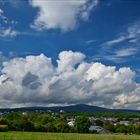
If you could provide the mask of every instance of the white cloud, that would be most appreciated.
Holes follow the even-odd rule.
[[[60,53],[59,56],[59,60],[57,60],[58,66],[58,72],[69,71],[70,70],[71,71],[74,67],[74,66],[82,61],[85,57],[86,56],[78,52],[74,53],[71,51],[64,51]]]
[[[131,56],[131,57],[136,55],[138,52],[138,48],[134,48],[130,47],[131,48],[119,49],[115,51],[110,55],[108,55],[104,56],[104,59],[112,61],[116,63],[120,63],[128,61],[129,60],[123,58],[127,58]]]
[[[101,59],[105,59],[117,63],[129,61],[128,58],[130,56],[136,56],[134,55],[138,54],[139,49],[140,37],[140,21],[137,21],[127,27],[126,29],[119,33],[118,37],[115,38],[111,40],[104,42],[106,43],[101,44],[102,50],[99,52],[104,52],[99,54],[101,55],[100,57]]]
[[[8,37],[12,38],[16,36],[17,36],[18,32],[14,30],[10,27],[8,27],[8,28],[0,30],[0,37]]]
[[[0,11],[0,17],[3,13],[3,10],[1,8]]]
[[[88,40],[81,42],[84,43],[86,45],[91,45],[96,42],[98,41],[96,40],[90,39],[92,40]]]
[[[7,37],[13,38],[13,37],[17,36],[18,32],[15,30],[14,30],[13,26],[14,26],[18,23],[16,21],[12,20],[11,21],[8,17],[4,16],[4,12],[1,8],[0,11],[0,22],[1,20],[0,25],[0,37],[4,38]]]
[[[130,43],[138,43],[140,40],[140,21],[138,21],[129,26],[128,27],[126,30],[126,31],[121,32],[119,36],[120,37],[114,38],[116,39],[110,40],[108,41],[103,44],[105,47],[105,45],[110,46],[117,45],[115,44],[121,43],[125,41],[129,42]]]
[[[107,66],[100,64],[102,63],[95,63],[88,69],[87,74],[87,79],[89,80],[93,79],[91,80],[97,80],[104,77],[105,75],[107,78],[107,75],[105,74],[109,73],[109,74],[115,71],[115,67],[105,67]]]
[[[35,20],[33,25],[30,26],[38,30],[47,29],[45,30],[52,29],[59,29],[62,31],[66,31],[73,30],[77,25],[79,20],[88,20],[88,18],[92,10],[97,6],[98,2],[98,0],[92,0],[94,1],[86,0],[80,0],[58,1],[46,1],[34,0],[30,0],[30,4],[34,7],[40,8],[39,9],[38,14]]]
[[[15,58],[3,63],[3,67],[1,71],[0,82],[0,107],[11,107],[41,105],[49,105],[53,104],[58,105],[83,103],[113,108],[122,107],[135,108],[135,109],[139,107],[140,95],[140,85],[134,81],[135,73],[129,68],[124,67],[117,70],[116,67],[106,66],[100,63],[88,63],[84,61],[85,55],[79,52],[65,51],[60,53],[57,62],[57,66],[53,65],[51,59],[46,56],[42,54],[38,56],[27,56],[24,58]]]
[[[137,53],[138,49],[134,48],[125,48],[127,49],[123,49],[116,51],[116,55],[114,56],[119,57],[125,57],[135,55]]]
[[[139,38],[140,40],[140,21],[137,21],[137,22],[130,26],[129,26],[127,31],[128,33],[128,37],[130,40],[133,39]]]
[[[122,42],[126,40],[126,37],[125,36],[121,36],[117,38],[112,40],[108,41],[105,43],[103,44],[106,45],[111,46]]]
[[[8,80],[10,79],[4,74],[0,76],[0,85],[1,85]]]

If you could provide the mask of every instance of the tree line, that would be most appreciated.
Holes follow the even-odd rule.
[[[140,134],[140,125],[127,125],[129,126],[121,125],[119,124],[115,125],[108,123],[103,123],[103,122],[99,120],[92,123],[89,120],[89,115],[83,114],[70,114],[72,115],[65,113],[46,113],[38,114],[31,112],[33,113],[27,113],[27,114],[11,112],[11,113],[6,114],[1,116],[0,119],[0,131],[25,131],[44,132],[56,132],[75,133],[98,133],[95,131],[89,131],[89,127],[92,125],[97,125],[102,127],[112,132],[116,133],[135,134]],[[68,118],[70,118],[73,117],[75,118],[75,123],[73,127],[68,125],[67,117]]]

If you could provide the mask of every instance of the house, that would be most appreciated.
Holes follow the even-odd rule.
[[[118,118],[104,118],[104,122],[115,123],[118,121]]]
[[[60,110],[60,113],[65,113],[65,111],[64,110]]]
[[[74,127],[75,123],[75,122],[76,121],[72,120],[67,123],[70,127]]]
[[[99,134],[107,134],[111,133],[111,132],[105,129],[100,126],[93,126],[93,125],[89,127],[89,131],[95,131]]]
[[[119,124],[125,125],[127,125],[125,126],[130,125],[130,121],[120,121]]]
[[[93,117],[89,117],[89,121],[91,122],[95,122],[95,121],[100,119]]]
[[[24,116],[27,116],[29,114],[26,112],[22,112],[23,117]]]
[[[75,124],[75,118],[67,118],[67,124],[71,127],[73,127]]]
[[[5,113],[0,112],[0,116],[1,116]]]

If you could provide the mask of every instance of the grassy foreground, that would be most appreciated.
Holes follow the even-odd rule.
[[[73,134],[57,133],[40,133],[24,132],[0,132],[0,140],[140,140],[140,136],[134,135],[105,135],[89,134]]]

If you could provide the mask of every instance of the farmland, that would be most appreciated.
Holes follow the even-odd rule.
[[[70,133],[45,133],[29,132],[1,132],[0,135],[0,140],[140,140],[140,136],[136,135],[107,135],[91,134],[80,134],[72,133],[74,134]]]

